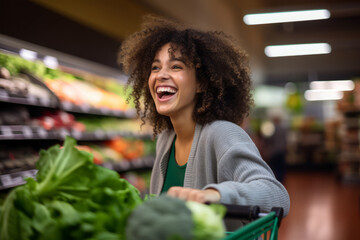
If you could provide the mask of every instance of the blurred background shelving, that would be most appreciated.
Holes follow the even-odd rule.
[[[141,173],[145,171],[150,171],[154,160],[154,143],[149,127],[140,128],[141,122],[136,116],[132,103],[127,102],[127,93],[132,87],[125,87],[124,75],[118,70],[112,69],[112,74],[117,73],[117,77],[107,75],[102,77],[101,72],[106,72],[107,68],[99,64],[93,63],[89,66],[86,60],[77,59],[75,64],[71,55],[66,55],[65,60],[61,58],[62,53],[15,39],[2,36],[0,40],[1,45],[0,54],[0,65],[1,69],[0,86],[0,190],[6,190],[25,183],[24,178],[36,176],[35,164],[41,149],[46,149],[52,145],[62,143],[68,135],[78,140],[79,148],[93,154],[95,163],[114,170],[120,173],[122,177],[129,178],[134,185],[139,184],[139,190],[146,192],[148,179],[139,181],[140,177],[135,177],[135,172]],[[48,52],[52,53],[53,65],[47,63]],[[39,57],[32,59],[30,54],[35,54]],[[149,179],[149,174],[141,174]],[[16,48],[19,44],[23,48]]]
[[[44,64],[45,57],[55,57],[58,64],[57,70],[65,74],[65,79],[48,78],[52,71],[42,65],[33,72],[23,71],[15,75],[12,81],[0,81],[0,179],[2,192],[23,182],[23,176],[32,177],[36,173],[33,169],[39,150],[63,141],[66,134],[75,137],[83,148],[94,153],[94,161],[118,172],[144,192],[148,186],[154,150],[151,129],[147,125],[139,132],[139,121],[132,106],[119,98],[124,97],[123,86],[127,79],[117,62],[117,53],[123,39],[140,28],[143,17],[148,14],[155,14],[207,30],[220,30],[233,37],[249,54],[252,73],[255,106],[242,126],[250,135],[258,147],[265,161],[270,163],[275,129],[275,116],[281,119],[281,125],[285,131],[285,169],[283,183],[289,190],[294,209],[284,221],[280,234],[287,239],[338,239],[338,235],[351,240],[350,231],[356,229],[360,219],[356,209],[342,209],[343,216],[336,216],[339,203],[359,208],[360,188],[360,28],[360,2],[356,0],[297,0],[291,1],[275,0],[271,1],[257,0],[248,1],[228,0],[183,0],[107,0],[103,1],[89,0],[31,0],[0,1],[0,54],[19,55],[21,49],[37,52],[35,62]],[[322,20],[255,25],[246,25],[243,18],[247,14],[303,10],[326,9],[330,12],[330,17]],[[327,43],[331,48],[330,54],[282,57],[268,57],[265,53],[266,46],[303,43]],[[323,82],[336,80],[350,80],[354,85],[352,89],[340,92],[342,97],[335,100],[310,100],[306,95],[313,82]],[[108,103],[123,103],[123,106],[101,105],[81,100],[83,96],[100,96],[102,91],[110,92]],[[337,219],[348,219],[347,226],[334,224]],[[136,156],[131,152],[121,152],[129,148],[144,154]],[[63,89],[68,89],[73,95],[64,94]],[[331,220],[325,223],[318,216]],[[318,204],[332,202],[334,206]],[[81,85],[88,90],[78,90]]]

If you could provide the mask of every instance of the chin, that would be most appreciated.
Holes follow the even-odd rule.
[[[170,112],[166,110],[158,109],[156,109],[158,114],[165,116],[169,116],[170,114]]]

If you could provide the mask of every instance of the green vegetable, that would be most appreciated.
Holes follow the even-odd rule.
[[[7,54],[0,53],[0,66],[2,66],[8,69],[8,70],[12,76],[18,75],[20,72],[24,70],[34,74],[37,76],[42,77],[45,73],[47,68],[46,67],[43,63],[37,60],[38,61],[31,61],[24,59],[19,56]]]
[[[187,201],[186,206],[191,210],[193,218],[195,230],[193,231],[194,235],[194,239],[199,240],[213,240],[220,239],[224,238],[224,231],[225,233],[223,222],[222,220],[225,212],[224,207],[225,206],[213,204],[211,205],[206,205],[195,202]]]
[[[169,240],[217,240],[222,239],[225,235],[225,229],[222,221],[225,210],[225,206],[213,204],[211,205],[206,205],[194,202],[186,202],[182,200],[165,195],[161,195],[161,196],[147,200],[133,211],[128,220],[126,230],[126,240],[156,240],[160,239]]]
[[[28,178],[26,184],[11,191],[0,210],[0,240],[17,239],[117,239],[125,239],[125,223],[132,210],[142,201],[137,190],[124,179],[120,179],[117,173],[113,171],[94,164],[91,154],[75,148],[76,142],[73,138],[67,137],[63,148],[57,145],[52,147],[46,151],[42,150],[37,165],[38,171],[36,179]]]

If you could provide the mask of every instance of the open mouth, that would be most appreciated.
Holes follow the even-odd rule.
[[[171,87],[158,87],[156,90],[157,95],[159,99],[164,100],[171,98],[177,91],[175,88]]]

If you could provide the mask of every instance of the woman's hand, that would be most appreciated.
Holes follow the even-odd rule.
[[[179,187],[172,187],[167,191],[167,195],[175,197],[188,201],[193,201],[201,203],[219,203],[221,198],[221,196],[219,192],[215,189],[211,188],[203,190],[189,188]]]

